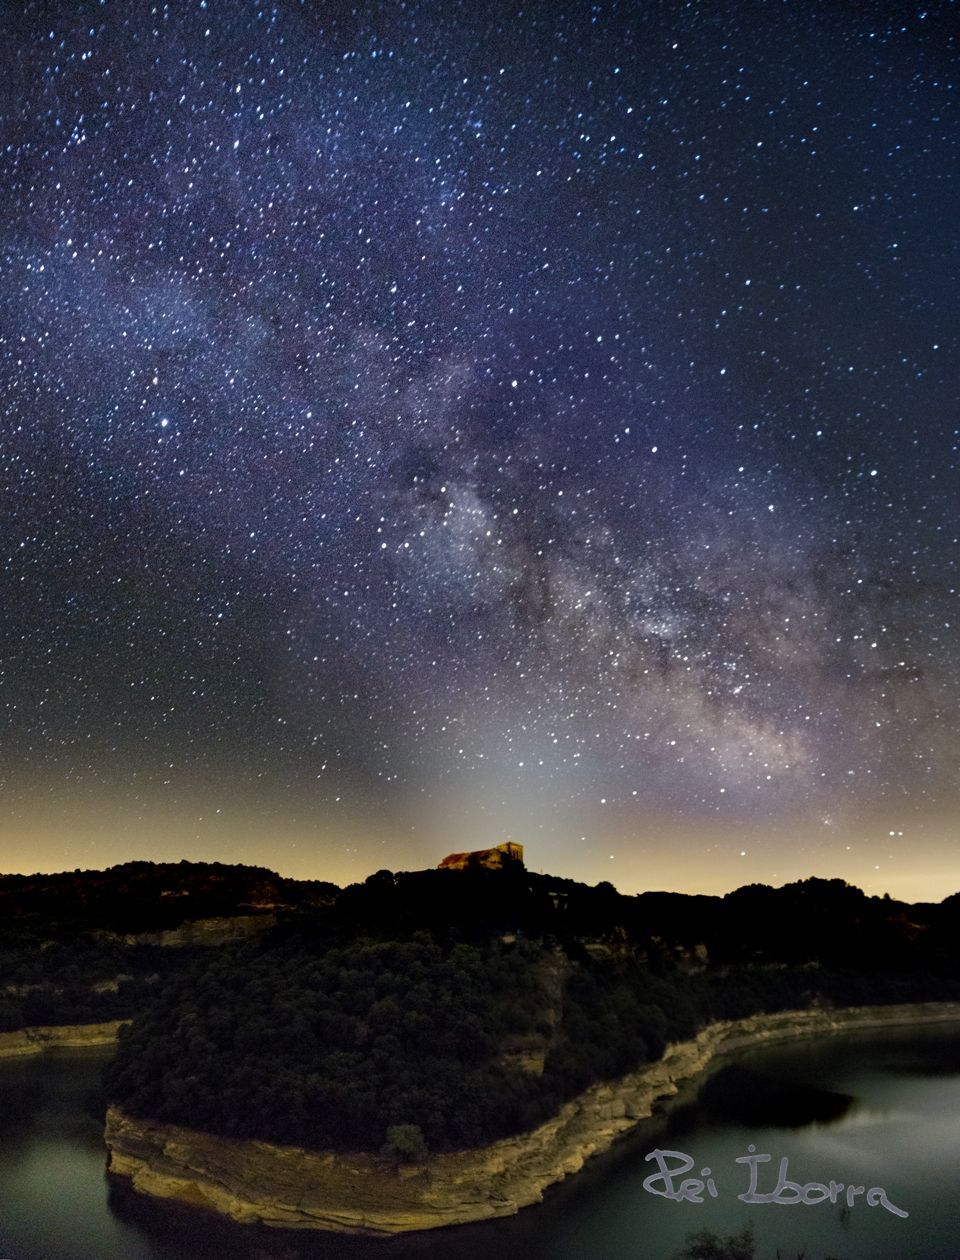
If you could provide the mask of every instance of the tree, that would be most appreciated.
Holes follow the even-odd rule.
[[[381,1149],[381,1154],[397,1163],[419,1163],[427,1157],[427,1146],[421,1129],[418,1125],[401,1124],[388,1127],[386,1133],[386,1140]]]
[[[732,1235],[725,1239],[710,1231],[702,1231],[688,1236],[684,1248],[675,1253],[674,1260],[753,1260],[755,1248],[752,1224],[748,1224],[739,1234]]]

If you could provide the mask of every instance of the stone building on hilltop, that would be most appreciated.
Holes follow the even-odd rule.
[[[458,870],[484,869],[491,870],[502,870],[512,866],[523,867],[523,846],[512,842],[507,842],[492,848],[475,851],[449,854],[439,864],[439,869]]]

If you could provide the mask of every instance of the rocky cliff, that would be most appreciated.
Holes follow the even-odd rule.
[[[277,915],[272,913],[261,913],[250,915],[238,915],[189,920],[175,928],[125,935],[111,934],[113,939],[117,939],[128,945],[153,945],[172,948],[191,946],[215,947],[247,939],[268,930],[276,925]]]
[[[690,1041],[670,1045],[662,1060],[619,1080],[591,1087],[535,1130],[474,1150],[433,1157],[422,1165],[396,1170],[374,1156],[344,1156],[254,1142],[238,1142],[174,1126],[128,1117],[114,1107],[108,1112],[106,1130],[110,1173],[128,1178],[140,1192],[210,1209],[239,1222],[280,1227],[384,1235],[506,1216],[541,1200],[544,1189],[580,1169],[589,1157],[609,1148],[617,1136],[651,1114],[657,1101],[676,1094],[679,1083],[704,1069],[714,1055],[765,1042],[844,1031],[923,1022],[960,1021],[960,1002],[922,1005],[789,1012],[712,1025]]]
[[[30,1055],[52,1047],[75,1048],[108,1045],[116,1041],[118,1031],[124,1021],[82,1025],[35,1027],[0,1033],[0,1059]]]

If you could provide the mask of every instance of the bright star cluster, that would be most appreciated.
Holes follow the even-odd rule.
[[[955,856],[960,698],[956,216],[960,136],[956,37],[952,4],[704,3],[342,3],[26,3],[5,54],[0,145],[0,861],[5,869],[62,869],[150,856],[252,861],[338,881],[433,864],[446,850],[516,838],[539,868],[619,885],[708,891],[820,873],[906,896],[940,897],[960,885]]]

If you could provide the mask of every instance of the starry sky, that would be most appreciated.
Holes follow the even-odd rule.
[[[133,858],[243,861],[344,883],[378,870],[430,867],[451,850],[519,840],[532,868],[622,888],[713,892],[822,874],[909,899],[937,900],[958,889],[960,638],[958,634],[958,14],[956,5],[839,1],[427,2],[83,1],[10,6],[0,97],[0,864],[12,872],[97,867]]]

